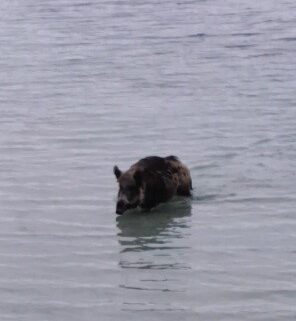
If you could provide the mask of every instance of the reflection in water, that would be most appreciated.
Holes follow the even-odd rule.
[[[125,298],[123,305],[123,310],[133,311],[138,310],[153,309],[162,306],[162,309],[172,309],[166,304],[169,304],[168,296],[184,295],[186,291],[186,286],[184,282],[184,270],[190,270],[190,255],[191,249],[190,240],[191,200],[185,199],[177,199],[169,203],[160,206],[149,213],[142,213],[135,211],[126,214],[122,216],[117,217],[118,237],[120,248],[119,265],[121,268],[121,279],[120,288]],[[163,300],[163,304],[159,303]]]
[[[187,241],[189,234],[189,221],[191,214],[191,200],[178,198],[169,203],[160,206],[149,213],[141,213],[138,211],[133,211],[122,216],[117,217],[118,237],[121,248],[119,265],[123,268],[144,268],[149,269],[182,268],[186,268],[186,263],[180,260],[177,260],[178,256],[176,255],[178,251],[188,249],[188,245]]]

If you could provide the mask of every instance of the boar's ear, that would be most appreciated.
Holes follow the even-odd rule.
[[[122,173],[120,169],[116,166],[114,166],[113,171],[117,179],[121,176]]]
[[[140,186],[142,182],[142,174],[139,170],[135,172],[134,175],[134,179],[136,183],[137,187],[141,187]]]

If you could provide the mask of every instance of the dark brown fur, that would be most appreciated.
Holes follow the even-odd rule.
[[[119,214],[123,214],[127,209],[134,208],[138,206],[143,209],[149,210],[159,204],[167,201],[175,195],[186,196],[191,196],[192,184],[189,170],[176,156],[169,156],[164,158],[156,156],[150,156],[140,160],[129,168],[126,172],[122,173],[116,165],[114,168],[114,173],[119,184],[118,198],[116,212]]]

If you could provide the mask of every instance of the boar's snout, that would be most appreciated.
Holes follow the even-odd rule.
[[[122,215],[125,211],[126,209],[126,205],[124,201],[121,200],[117,202],[116,207],[116,214]]]

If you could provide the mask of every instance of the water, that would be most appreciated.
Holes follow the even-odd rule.
[[[1,0],[0,29],[0,112],[0,320],[78,320],[191,320],[296,320],[296,233],[295,206],[296,112],[295,75],[296,71],[295,0],[159,1],[84,1],[80,0],[40,1]],[[115,217],[116,184],[112,171],[114,163],[124,170],[141,157],[154,154],[161,155],[176,154],[191,168],[195,195],[192,200],[178,199],[147,214]]]

